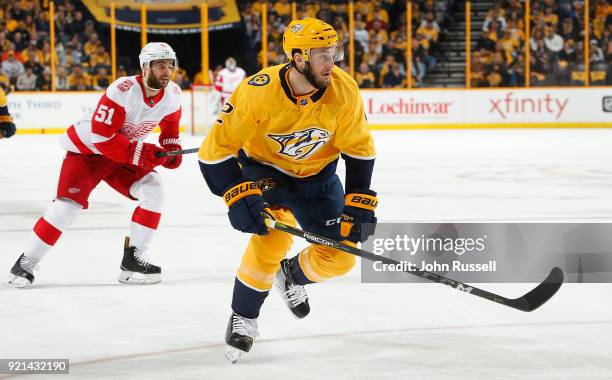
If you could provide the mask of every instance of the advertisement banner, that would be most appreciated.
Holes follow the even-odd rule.
[[[361,90],[368,122],[374,127],[393,127],[397,128],[424,127],[447,127],[451,128],[472,127],[588,127],[612,127],[612,88],[608,87],[593,88],[492,89],[472,90]]]
[[[473,90],[436,90],[432,89],[412,90],[361,90],[366,116],[372,129],[485,128],[612,128],[612,87],[592,88],[491,89]],[[54,129],[65,129],[86,113],[92,112],[102,92],[13,92],[8,95],[9,109],[21,133],[48,133]],[[213,91],[186,91],[182,95],[182,113],[181,126],[188,129],[203,132],[213,124],[219,110],[218,100]]]

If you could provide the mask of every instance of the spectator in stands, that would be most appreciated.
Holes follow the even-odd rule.
[[[29,45],[28,48],[23,51],[22,54],[23,57],[25,62],[33,61],[41,63],[45,62],[44,61],[44,59],[42,51],[37,48],[36,41],[32,40]]]
[[[518,30],[522,31],[525,29],[522,9],[518,10],[513,9],[508,13],[508,17],[506,21],[506,28],[510,28],[510,23],[514,24],[512,26]]]
[[[359,67],[359,71],[355,75],[355,79],[357,83],[360,88],[375,88],[375,77],[374,73],[370,69],[367,63],[362,62]]]
[[[422,87],[424,78],[426,73],[426,67],[427,55],[424,46],[420,43],[419,39],[412,39],[412,56],[413,60],[412,69],[411,75],[416,79],[416,83],[417,87]],[[425,37],[420,37],[423,39]]]
[[[83,91],[91,89],[91,78],[89,74],[82,70],[81,66],[77,64],[73,64],[71,67],[71,73],[68,77],[68,89],[73,90]]]
[[[96,70],[96,74],[92,78],[92,86],[93,90],[105,90],[110,84],[112,80],[111,76],[108,75],[107,70],[105,66],[97,66]]]
[[[425,20],[425,24],[417,29],[416,33],[424,36],[429,42],[430,50],[435,50],[435,47],[438,41],[439,35],[439,26],[434,25],[434,21],[430,20]]]
[[[421,21],[419,28],[425,28],[429,22],[432,25],[438,35],[441,30],[439,24],[435,21],[433,12],[428,12],[425,14],[425,18]]]
[[[544,13],[540,18],[541,22],[542,21],[550,27],[556,28],[558,23],[558,17],[554,12],[552,7],[548,6],[547,8],[546,6]]]
[[[55,86],[56,90],[62,91],[63,90],[69,90],[68,77],[66,68],[64,66],[60,66],[57,68],[57,72],[55,76]]]
[[[23,35],[20,33],[15,33],[13,36],[13,42],[15,46],[15,50],[18,51],[22,51],[27,48],[29,42],[23,39]]]
[[[490,88],[491,87],[499,87],[502,82],[501,67],[498,65],[494,65],[493,68],[486,77],[487,82]]]
[[[550,50],[547,49],[545,43],[543,39],[538,39],[536,42],[536,49],[532,51],[532,58],[533,66],[531,72],[532,77],[531,82],[535,85],[547,85],[552,66],[552,56]]]
[[[97,52],[100,45],[100,43],[99,38],[97,33],[94,33],[90,35],[90,36],[83,46],[84,55],[87,56],[91,56]]]
[[[40,36],[46,36],[49,34],[50,30],[49,22],[48,17],[48,13],[44,12],[38,12],[36,15],[34,22],[34,26],[37,32]]]
[[[327,1],[321,1],[319,10],[316,15],[316,18],[325,22],[329,24],[332,24],[335,15],[330,5]]]
[[[593,39],[590,42],[590,57],[589,62],[594,63],[605,62],[605,58],[603,50],[598,46],[598,44],[597,40]]]
[[[394,63],[391,68],[386,74],[383,79],[383,88],[396,88],[405,86],[404,81],[404,76],[401,72],[400,64]]]
[[[513,87],[523,86],[525,83],[525,67],[526,63],[524,54],[518,53],[516,57],[508,67],[508,72],[509,82],[508,84]]]
[[[80,37],[84,31],[85,29],[85,23],[83,19],[83,14],[81,11],[77,11],[74,13],[74,17],[68,24],[68,25],[71,35],[75,36],[75,35]],[[72,5],[69,2],[68,5]]]
[[[381,28],[388,31],[389,25],[389,17],[386,11],[379,6],[374,6],[373,12],[366,14],[366,28],[370,29],[374,28],[374,23],[377,22],[379,23]]]
[[[505,12],[501,5],[501,1],[496,1],[493,8],[487,13],[485,20],[483,24],[482,30],[486,32],[490,32],[491,27],[495,22],[497,25],[497,30],[502,31],[506,26],[506,20],[504,16]]]
[[[374,20],[372,23],[372,27],[368,28],[369,32],[369,39],[370,41],[374,40],[379,42],[382,45],[386,44],[389,38],[386,29],[383,28],[383,23],[379,20]]]
[[[572,39],[564,41],[564,48],[558,54],[557,68],[556,70],[558,74],[559,84],[569,84],[571,75],[571,71],[573,67],[573,63],[577,61],[577,56],[574,43]]]
[[[46,67],[41,74],[37,76],[36,86],[36,90],[45,91],[50,91],[52,90],[51,85],[51,71],[49,67]]]
[[[96,52],[90,56],[90,64],[91,68],[95,71],[100,67],[107,68],[111,66],[111,62],[110,55],[106,51],[105,47],[102,45],[98,45]]]
[[[286,17],[290,18],[292,10],[291,9],[291,5],[288,0],[278,0],[274,5],[273,10],[280,16],[284,18]]]
[[[578,30],[575,27],[574,23],[571,18],[564,18],[561,24],[560,31],[560,35],[564,40],[568,40],[577,41],[581,38]]]
[[[190,89],[191,85],[191,83],[188,78],[188,77],[185,76],[184,72],[179,72],[177,71],[174,76],[173,80],[181,89],[185,90]]]
[[[562,37],[557,33],[553,27],[545,27],[545,34],[544,41],[547,48],[549,50],[553,53],[557,53],[561,51],[563,47],[564,42]]]
[[[33,72],[32,67],[28,65],[24,73],[19,76],[16,82],[16,89],[22,91],[32,91],[36,89],[36,85],[37,77]]]
[[[14,50],[10,50],[7,54],[7,59],[2,62],[2,70],[5,75],[9,78],[11,84],[15,85],[18,77],[26,71],[23,65],[20,61],[16,59]]]
[[[361,44],[362,49],[366,50],[368,44],[369,36],[368,32],[365,28],[365,24],[363,21],[362,21],[355,22],[354,38],[356,42]]]

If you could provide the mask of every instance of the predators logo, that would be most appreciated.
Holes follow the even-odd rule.
[[[301,160],[311,156],[327,142],[328,142],[332,135],[327,131],[322,129],[313,127],[304,130],[298,131],[285,135],[280,135],[268,134],[267,136],[277,142],[281,146],[279,153],[293,158],[297,160]]]

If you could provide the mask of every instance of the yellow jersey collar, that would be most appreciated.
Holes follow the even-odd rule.
[[[321,99],[325,92],[326,88],[318,89],[308,94],[302,96],[298,96],[294,95],[292,89],[288,80],[288,75],[289,69],[294,66],[290,63],[282,67],[279,72],[280,80],[281,85],[288,99],[295,104],[305,105],[309,104],[308,99],[310,99],[310,102],[314,103]]]

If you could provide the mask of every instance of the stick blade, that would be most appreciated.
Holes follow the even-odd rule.
[[[545,303],[553,296],[554,296],[564,282],[564,276],[562,271],[559,267],[554,267],[544,281],[522,297],[510,300],[507,305],[522,311],[529,312],[537,309]]]

